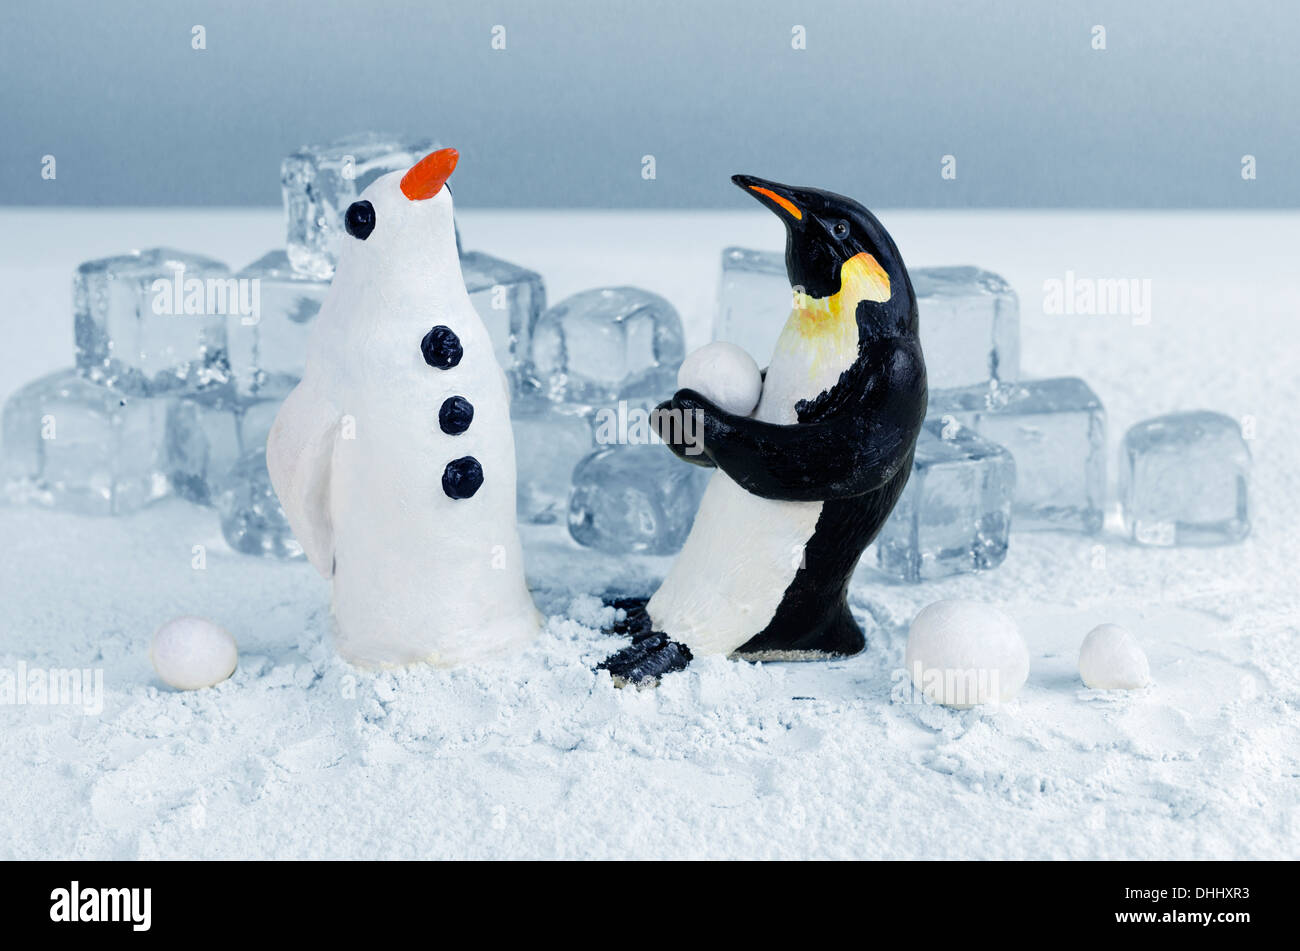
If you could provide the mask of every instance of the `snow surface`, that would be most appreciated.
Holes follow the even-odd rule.
[[[226,857],[1294,857],[1300,852],[1299,573],[1300,442],[1296,438],[1300,215],[881,212],[912,265],[979,264],[1005,275],[1021,295],[1026,374],[1085,376],[1107,406],[1111,449],[1131,422],[1175,409],[1208,408],[1255,420],[1252,536],[1243,544],[1219,549],[1143,550],[1122,540],[1113,511],[1102,536],[1015,533],[1006,563],[995,571],[912,586],[882,582],[864,561],[851,590],[871,643],[863,655],[833,664],[745,664],[707,657],[653,691],[616,690],[590,666],[619,643],[596,630],[607,614],[593,594],[609,586],[649,593],[668,559],[613,559],[576,548],[557,529],[527,528],[530,579],[549,623],[528,653],[490,667],[363,674],[335,658],[327,640],[327,587],[309,566],[249,559],[223,545],[214,513],[172,499],[127,519],[99,519],[0,505],[0,668],[101,668],[106,686],[102,714],[33,704],[0,707],[0,857]],[[553,300],[592,285],[634,283],[666,296],[684,312],[691,347],[705,342],[722,246],[777,247],[779,226],[760,213],[463,213],[464,242],[540,270]],[[70,271],[80,260],[133,247],[172,243],[243,265],[283,238],[275,211],[7,211],[0,239],[5,346],[0,349],[0,395],[71,360]],[[908,623],[919,608],[943,596],[990,600],[1015,617],[1031,651],[1030,678],[1016,700],[989,714],[915,703],[901,665]],[[162,621],[185,613],[208,617],[235,633],[242,655],[234,677],[210,690],[178,694],[159,683],[148,664],[149,636]],[[1127,626],[1148,651],[1154,685],[1122,694],[1086,690],[1075,666],[1083,634],[1102,621]],[[1151,278],[1153,317],[1043,315],[1042,282],[1077,276]],[[206,569],[193,569],[193,545],[206,546]]]

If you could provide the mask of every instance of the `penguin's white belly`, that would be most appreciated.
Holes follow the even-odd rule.
[[[655,628],[688,645],[697,654],[731,653],[768,625],[802,562],[805,543],[812,535],[822,509],[822,502],[789,502],[764,499],[747,492],[722,471],[716,472],[708,485],[690,535],[665,580],[646,607]]]
[[[461,365],[446,372],[418,366],[410,377],[398,370],[384,385],[354,388],[338,410],[355,421],[354,437],[337,440],[332,459],[331,512],[335,534],[333,602],[338,650],[350,661],[369,666],[425,662],[448,667],[506,651],[533,637],[540,621],[524,581],[522,552],[515,519],[515,464],[504,382],[486,341],[463,336],[466,353]],[[483,483],[470,498],[452,499],[444,491],[442,479],[448,461],[472,455],[482,465]],[[437,415],[443,400],[460,395],[474,405],[474,417],[467,431],[455,436],[442,432]]]

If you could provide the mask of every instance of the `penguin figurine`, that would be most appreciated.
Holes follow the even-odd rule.
[[[290,525],[313,566],[331,582],[336,647],[346,659],[361,666],[391,666],[423,661],[439,666],[456,665],[518,648],[536,635],[541,622],[525,582],[515,506],[516,474],[507,382],[484,326],[469,300],[458,260],[450,190],[445,185],[459,158],[454,148],[432,152],[406,172],[395,172],[375,180],[345,212],[346,238],[329,292],[316,319],[302,379],[283,404],[269,434],[266,464]]]
[[[859,558],[888,517],[910,476],[915,443],[926,412],[927,390],[915,297],[907,270],[889,233],[869,211],[849,198],[819,189],[792,187],[740,174],[731,180],[775,213],[787,227],[786,263],[795,303],[763,378],[760,400],[751,417],[728,413],[696,391],[684,388],[655,410],[656,428],[683,461],[715,468],[687,541],[653,597],[612,601],[627,613],[614,632],[632,636],[634,642],[599,664],[620,684],[649,681],[686,666],[695,654],[725,654],[751,660],[819,659],[855,654],[866,641],[847,604],[847,584]]]

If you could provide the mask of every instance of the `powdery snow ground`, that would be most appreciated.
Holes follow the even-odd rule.
[[[1300,446],[1294,438],[1300,293],[1293,261],[1300,217],[1286,214],[882,213],[910,264],[977,263],[1003,273],[1022,295],[1024,375],[1081,374],[1108,407],[1112,448],[1132,421],[1175,409],[1206,407],[1256,419],[1253,536],[1234,548],[1154,551],[1129,546],[1110,523],[1102,537],[1019,533],[999,570],[914,587],[884,583],[861,566],[852,597],[872,641],[865,654],[839,663],[749,665],[705,658],[653,691],[617,691],[590,666],[619,643],[597,631],[608,612],[592,594],[610,586],[648,593],[667,560],[606,558],[571,546],[562,530],[527,528],[529,574],[549,623],[527,654],[480,669],[366,674],[337,661],[328,644],[327,587],[308,566],[251,560],[224,547],[213,513],[173,500],[119,521],[0,506],[0,668],[102,668],[105,708],[90,717],[70,707],[0,705],[0,855],[7,857],[1295,857],[1300,851],[1300,597],[1296,590]],[[594,284],[636,283],[665,295],[682,309],[694,345],[706,340],[719,251],[725,244],[776,247],[780,230],[763,214],[484,213],[463,214],[465,243],[540,269],[554,300]],[[0,349],[0,396],[71,359],[69,273],[81,258],[168,242],[243,264],[280,239],[275,212],[8,212],[0,238],[7,347]],[[998,602],[1022,624],[1033,665],[1020,697],[996,711],[953,711],[914,702],[900,671],[908,621],[924,603],[953,595]],[[152,629],[182,612],[212,617],[237,635],[242,659],[233,679],[208,691],[176,694],[155,681],[146,652]],[[1084,689],[1074,664],[1083,634],[1102,620],[1128,625],[1149,653],[1155,685],[1120,697]],[[1075,275],[1152,279],[1153,319],[1043,315],[1042,281]],[[194,544],[208,547],[206,570],[190,567]]]

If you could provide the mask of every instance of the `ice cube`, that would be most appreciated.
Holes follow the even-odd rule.
[[[197,398],[174,399],[168,407],[161,464],[177,495],[200,505],[213,505],[221,488],[221,481],[241,457],[252,451],[264,449],[270,426],[282,399],[277,398],[236,400],[227,398]]]
[[[585,458],[575,469],[568,516],[570,534],[580,544],[610,553],[670,554],[679,550],[687,537],[709,477],[709,470],[681,461],[664,445],[619,445],[599,450]]]
[[[89,380],[138,396],[175,392],[194,392],[222,387],[228,383],[225,315],[241,308],[239,287],[230,278],[226,265],[207,257],[169,249],[157,248],[82,263],[74,275],[74,321],[78,371]]]
[[[1067,377],[1025,381],[1007,386],[977,386],[930,393],[929,415],[943,419],[951,418],[974,429],[982,438],[1005,447],[1015,459],[1016,481],[1012,528],[1017,530],[1070,529],[1093,534],[1101,529],[1105,497],[1105,413],[1099,399],[1082,379]]]
[[[265,445],[258,445],[240,455],[233,466],[224,474],[215,502],[220,519],[223,536],[231,547],[242,553],[287,559],[303,557],[303,549],[294,536],[270,480],[266,465]]]
[[[787,274],[784,253],[729,247],[722,252],[722,269],[713,339],[734,343],[750,352],[762,367],[766,365],[792,309],[793,297]]]
[[[624,429],[630,425],[639,431],[641,426],[648,421],[648,414],[660,403],[671,398],[677,389],[677,368],[672,366],[662,366],[637,375],[628,381],[619,393],[617,401],[597,408],[597,417],[608,416],[612,419],[627,419]]]
[[[919,326],[931,389],[967,386],[994,380],[1009,382],[1019,378],[1019,321],[1018,298],[1006,281],[996,274],[973,267],[911,268],[910,273],[918,304]],[[724,250],[714,339],[732,342],[748,350],[762,366],[772,352],[792,309],[792,296],[783,253],[731,247]]]
[[[1162,416],[1136,423],[1125,435],[1121,451],[1119,482],[1125,529],[1133,540],[1144,545],[1213,545],[1237,542],[1249,534],[1248,489],[1252,457],[1238,424],[1233,418],[1209,411],[1193,411]]]
[[[543,524],[562,522],[566,516],[570,487],[575,466],[595,448],[590,414],[584,407],[558,405],[539,398],[517,399],[512,403],[511,418],[516,450],[517,486],[517,508],[519,521]]]
[[[993,568],[1002,563],[1007,552],[1015,481],[1015,464],[1009,452],[954,421],[927,419],[918,437],[912,472],[908,484],[876,541],[877,560],[880,571],[905,581],[916,582],[953,574]]]
[[[326,145],[305,146],[284,159],[281,168],[281,184],[287,222],[287,255],[294,268],[310,276],[327,280],[332,277],[340,243],[345,235],[343,217],[347,208],[372,181],[390,172],[408,168],[438,147],[432,140],[369,132],[343,138]]]
[[[236,279],[256,283],[251,298],[257,305],[255,314],[232,313],[227,318],[227,345],[232,380],[237,395],[253,398],[263,394],[284,394],[300,379],[304,368],[307,344],[314,319],[329,288],[329,281],[317,279],[293,270],[284,251],[272,251],[237,273]]]
[[[545,291],[542,279],[537,273],[481,252],[467,252],[461,255],[462,274],[472,303],[488,330],[498,362],[516,380],[526,379],[531,336],[536,320],[545,307]]]
[[[967,266],[911,269],[910,273],[918,305],[920,337],[926,365],[928,384],[933,389],[971,386],[995,380],[1005,384],[1019,379],[1019,307],[1017,294],[1002,277],[989,271]]]
[[[685,347],[681,320],[672,305],[658,295],[631,286],[591,289],[572,296],[545,311],[537,321],[532,340],[532,370],[542,392],[555,402],[605,406],[629,394],[642,392],[648,381],[662,380],[665,368],[675,372],[683,359]]]
[[[12,499],[93,515],[120,515],[132,512],[168,494],[168,482],[158,462],[165,406],[162,400],[120,393],[87,381],[73,370],[66,368],[27,384],[8,399],[3,412],[5,494]]]

